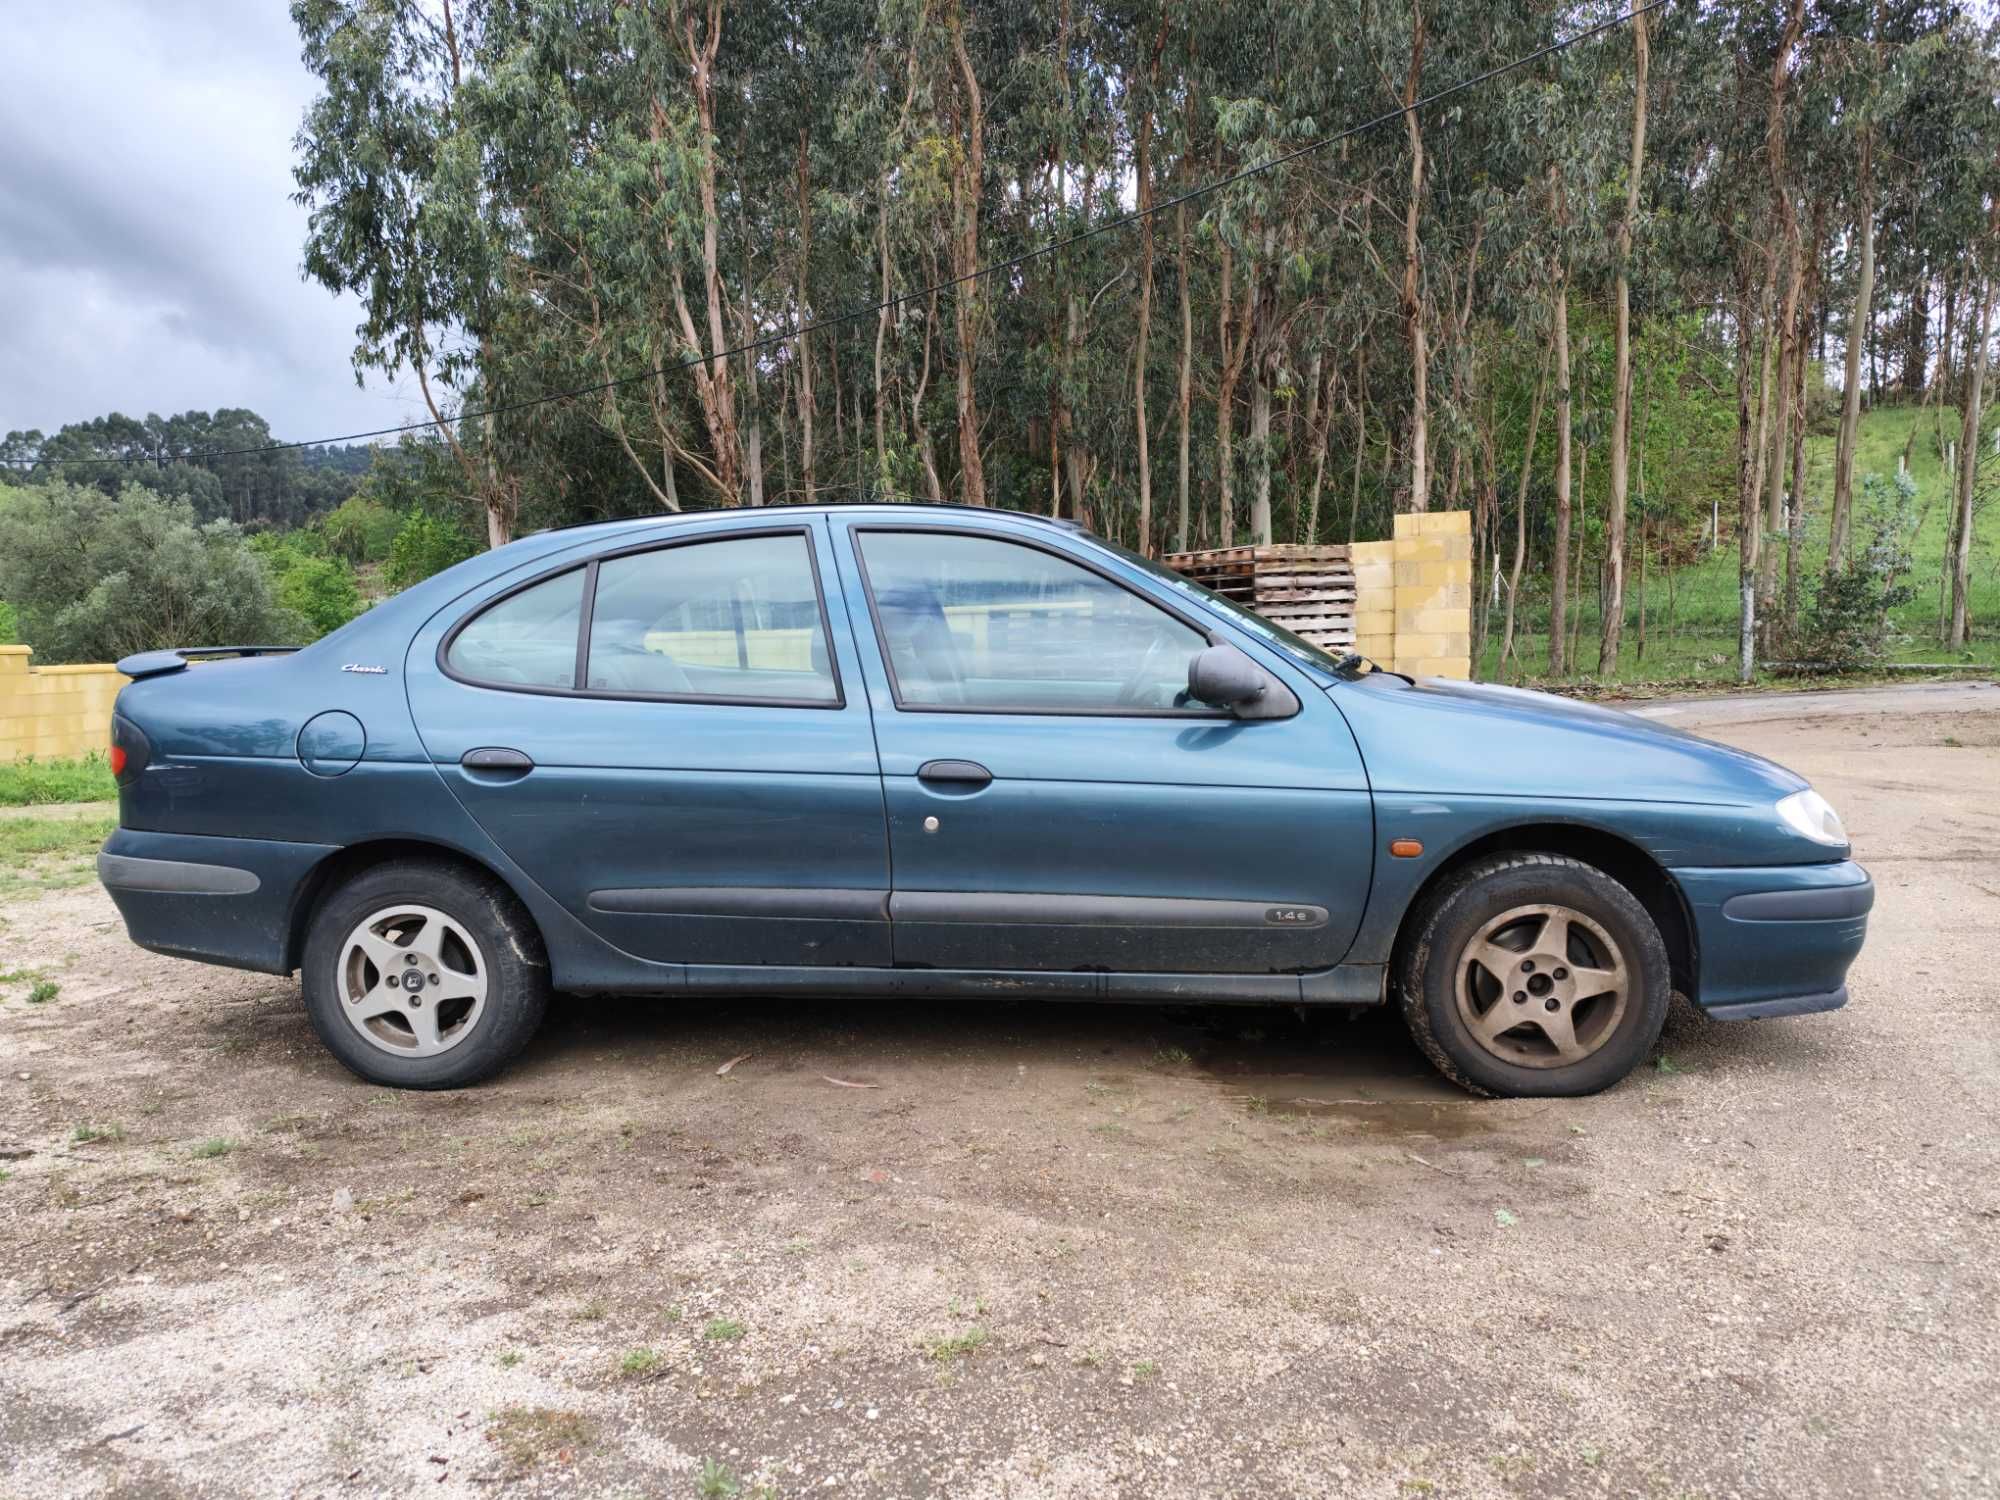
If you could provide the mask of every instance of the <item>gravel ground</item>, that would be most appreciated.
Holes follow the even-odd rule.
[[[292,982],[184,964],[132,949],[101,891],[17,892],[0,903],[0,970],[44,969],[61,993],[29,1004],[25,979],[0,982],[0,1495],[932,1495],[1008,1497],[1986,1494],[2000,1487],[2000,1008],[1989,976],[2000,941],[2000,692],[1964,689],[1648,706],[1804,771],[1839,805],[1880,888],[1873,933],[1841,1014],[1725,1027],[1677,1014],[1656,1061],[1610,1094],[1577,1102],[1472,1102],[1433,1079],[1394,1023],[1247,1011],[978,1004],[564,1002],[526,1056],[495,1085],[457,1095],[394,1094],[353,1080],[312,1039]]]

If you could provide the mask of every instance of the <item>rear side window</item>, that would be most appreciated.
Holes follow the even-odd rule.
[[[579,568],[507,596],[457,630],[445,658],[453,673],[468,680],[497,686],[569,688],[573,686],[586,570]]]
[[[590,622],[586,686],[596,692],[781,704],[828,705],[841,701],[828,647],[818,585],[807,537],[792,533],[720,539],[607,559],[600,563]]]

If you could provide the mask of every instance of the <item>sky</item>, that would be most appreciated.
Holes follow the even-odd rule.
[[[7,43],[0,47],[0,431],[56,428],[116,410],[132,416],[245,406],[265,416],[278,438],[300,440],[390,425],[423,415],[412,381],[400,393],[376,371],[357,389],[350,361],[359,306],[301,278],[306,211],[290,200],[292,139],[314,90],[283,0],[63,0],[7,7]]]

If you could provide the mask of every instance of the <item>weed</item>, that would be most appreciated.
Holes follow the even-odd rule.
[[[1151,1380],[1158,1375],[1160,1368],[1158,1362],[1151,1360],[1146,1360],[1135,1363],[1131,1368],[1131,1376],[1135,1382],[1143,1382]]]
[[[516,1367],[522,1362],[523,1356],[518,1350],[508,1350],[501,1353],[498,1357],[498,1362],[501,1367],[509,1369]]]
[[[958,1334],[928,1339],[923,1342],[924,1353],[934,1361],[945,1364],[969,1355],[988,1342],[990,1336],[983,1327],[975,1326]]]
[[[592,1427],[581,1414],[554,1408],[504,1408],[489,1420],[487,1436],[499,1449],[511,1474],[525,1473],[551,1457],[566,1459],[575,1449],[589,1445],[593,1438]]]
[[[619,1373],[628,1378],[642,1378],[653,1374],[662,1363],[662,1356],[656,1351],[649,1348],[629,1350],[619,1361]]]
[[[704,1338],[717,1341],[729,1341],[740,1340],[745,1334],[745,1326],[739,1321],[727,1318],[714,1318],[705,1325],[703,1332]]]
[[[1184,1066],[1192,1062],[1191,1054],[1185,1048],[1178,1046],[1167,1046],[1158,1050],[1155,1059],[1156,1063],[1165,1066]]]
[[[696,1492],[700,1500],[733,1500],[742,1493],[741,1483],[728,1468],[715,1459],[705,1459],[696,1478]]]
[[[1664,1075],[1676,1074],[1684,1071],[1679,1065],[1675,1064],[1667,1054],[1662,1053],[1655,1061],[1655,1069],[1657,1073]]]
[[[191,1155],[198,1159],[216,1159],[229,1155],[235,1148],[235,1143],[231,1139],[218,1137],[202,1141],[191,1148]]]
[[[46,979],[38,979],[33,983],[27,996],[28,1003],[39,1005],[53,1001],[60,994],[60,987],[56,982]]]
[[[1270,1110],[1270,1101],[1267,1097],[1259,1095],[1252,1095],[1247,1097],[1245,1102],[1246,1112],[1253,1114],[1267,1114]]]
[[[608,1307],[604,1299],[595,1297],[579,1307],[575,1315],[576,1320],[583,1322],[594,1322],[603,1320],[607,1316]]]
[[[662,1315],[664,1321],[669,1324],[677,1324],[682,1321],[684,1314],[680,1305],[670,1305],[663,1310]]]
[[[115,1142],[122,1139],[125,1133],[121,1126],[114,1124],[100,1126],[83,1123],[77,1125],[72,1133],[72,1141],[80,1144],[104,1141]]]

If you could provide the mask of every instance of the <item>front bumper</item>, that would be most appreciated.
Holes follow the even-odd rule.
[[[1717,1019],[1747,1019],[1831,1010],[1846,1004],[1846,972],[1863,945],[1875,891],[1866,870],[1852,861],[1827,864],[1739,868],[1684,868],[1671,871],[1685,897],[1694,923],[1698,961],[1696,1003]]]
[[[273,973],[289,972],[289,942],[296,899],[313,868],[336,849],[332,846],[240,838],[146,832],[120,828],[111,835],[98,856],[98,874],[124,920],[132,941],[149,950],[218,964]]]

